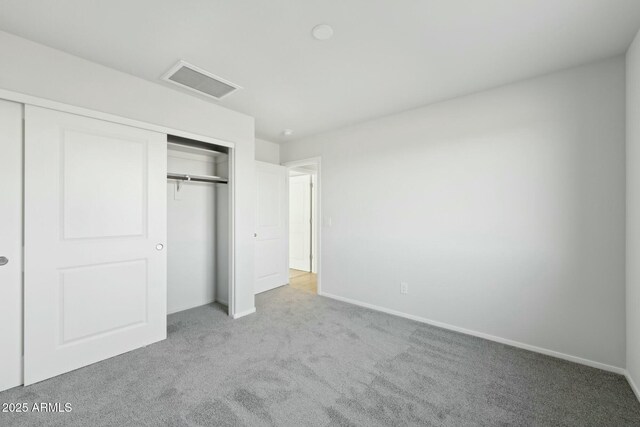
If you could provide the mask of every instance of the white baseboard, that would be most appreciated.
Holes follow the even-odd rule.
[[[378,311],[416,321],[449,330],[485,339],[507,345],[578,363],[584,365],[623,375],[626,375],[626,369],[594,361],[531,345],[499,337],[484,333],[463,328],[421,317],[359,301],[319,291],[319,295],[344,302]],[[636,389],[634,390],[638,396]]]
[[[634,393],[637,399],[640,401],[640,390],[635,383],[633,379],[628,371],[624,371],[626,372],[624,374],[626,379]]]
[[[256,312],[256,308],[254,306],[253,308],[242,312],[236,313],[232,316],[233,319],[237,319],[254,313]]]
[[[257,291],[254,292],[254,295],[256,295],[276,289],[283,286],[289,285],[289,284],[288,280],[286,283],[279,284],[269,288]]]
[[[178,308],[167,312],[167,316],[168,315],[176,313],[194,308],[210,304],[216,301],[214,300],[209,300],[211,301],[200,302],[195,305],[191,305]]]

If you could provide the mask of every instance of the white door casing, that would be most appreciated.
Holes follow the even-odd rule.
[[[289,249],[289,268],[308,272],[312,270],[311,257],[311,184],[311,175],[298,175],[289,177]]]
[[[28,385],[149,344],[166,338],[166,186],[167,158],[166,135],[123,125],[27,105],[25,109],[25,266],[24,384]]]
[[[287,169],[282,166],[261,162],[256,162],[256,219],[255,258],[255,293],[263,292],[288,283],[288,277],[287,254],[288,250],[287,227]]]
[[[312,184],[311,188],[312,196],[311,198],[312,202],[311,212],[312,220],[311,222],[312,226],[312,233],[311,231],[312,239],[311,249],[312,265],[312,272],[317,274],[318,252],[319,230],[318,226],[319,222],[319,212],[318,205],[319,207],[318,193],[317,174],[312,174],[311,177]]]
[[[22,104],[0,100],[0,257],[6,257],[0,263],[0,281],[0,335],[1,339],[0,352],[0,391],[21,385],[23,381],[22,355],[23,351],[23,335],[22,322],[23,312],[22,283],[22,163],[22,141]]]

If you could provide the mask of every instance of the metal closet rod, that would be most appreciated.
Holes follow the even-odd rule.
[[[166,178],[175,180],[184,181],[202,182],[215,183],[227,184],[229,179],[216,176],[212,176],[192,175],[172,173],[168,173]]]

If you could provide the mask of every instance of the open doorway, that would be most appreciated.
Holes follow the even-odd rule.
[[[307,292],[315,294],[319,293],[318,278],[319,242],[319,200],[318,195],[319,161],[311,159],[308,163],[302,162],[287,165],[289,169],[289,261],[289,283],[291,287]]]

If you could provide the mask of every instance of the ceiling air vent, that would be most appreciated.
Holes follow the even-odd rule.
[[[237,85],[190,64],[184,61],[180,61],[170,69],[162,78],[162,79],[187,89],[213,98],[218,100],[242,88]]]

